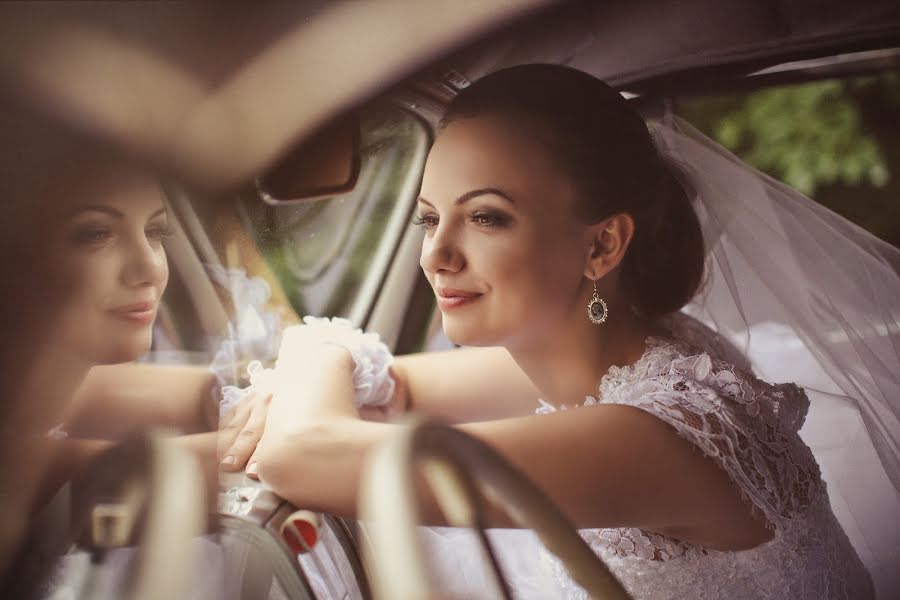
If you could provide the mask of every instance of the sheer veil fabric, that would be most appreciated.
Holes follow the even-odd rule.
[[[819,462],[834,512],[873,576],[880,597],[894,597],[900,590],[900,579],[895,566],[900,563],[900,251],[798,192],[752,168],[676,116],[669,115],[648,123],[662,157],[678,171],[691,196],[702,226],[707,252],[707,275],[701,293],[684,310],[736,345],[745,355],[757,376],[768,382],[794,382],[806,389],[811,404],[800,434]],[[802,407],[781,407],[785,418],[804,418]]]

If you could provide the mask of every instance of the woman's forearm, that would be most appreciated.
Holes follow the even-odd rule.
[[[300,506],[345,515],[354,515],[359,481],[364,457],[369,449],[392,430],[394,426],[361,421],[354,402],[354,388],[352,378],[354,366],[350,353],[342,347],[331,344],[318,344],[309,346],[282,346],[276,371],[276,388],[270,403],[263,436],[254,455],[260,479],[272,487],[276,493]]]
[[[397,426],[343,418],[330,418],[313,422],[308,421],[292,431],[264,441],[259,447],[256,454],[259,478],[282,497],[301,507],[351,517],[355,516],[359,485],[366,457],[370,449],[387,436],[394,432]]]
[[[264,442],[304,427],[307,423],[329,418],[358,418],[358,412],[354,404],[354,392],[352,376],[354,366],[349,352],[342,347],[331,344],[323,344],[312,347],[294,348],[283,348],[276,369],[276,388],[273,393],[266,420]]]
[[[211,395],[216,378],[205,368],[175,365],[129,364],[96,367],[92,369],[74,397],[65,420],[65,430],[76,436],[109,439],[119,439],[153,426],[170,428],[187,433],[192,433],[215,430],[215,412]]]
[[[330,419],[310,424],[261,448],[257,455],[260,479],[271,487],[274,492],[299,507],[335,514],[348,518],[359,518],[358,507],[360,484],[369,454],[379,443],[398,432],[400,425],[345,419]],[[431,490],[423,478],[419,478],[419,514],[422,524],[445,526],[447,522]],[[512,523],[501,513],[488,505],[488,515],[493,526],[510,527]]]
[[[397,384],[397,403],[410,412],[439,418],[452,423],[464,423],[530,415],[537,407],[540,393],[504,348],[465,348],[450,351],[397,356],[391,370]]]

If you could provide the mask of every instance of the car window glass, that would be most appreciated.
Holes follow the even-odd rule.
[[[360,176],[355,190],[347,194],[293,205],[269,206],[252,197],[246,197],[239,203],[242,220],[298,315],[324,315],[348,318],[356,324],[364,322],[400,236],[408,224],[413,199],[417,191],[429,140],[428,129],[412,114],[395,106],[383,105],[362,112],[362,155]]]
[[[830,79],[770,87],[746,93],[675,98],[676,112],[751,165],[786,183],[894,245],[900,247],[900,205],[896,200],[900,195],[900,131],[897,127],[897,116],[900,112],[900,71],[889,71],[878,74],[842,79]]]
[[[254,358],[265,362],[274,358],[281,330],[305,315],[336,316],[350,319],[354,324],[363,325],[376,300],[399,241],[408,228],[430,138],[430,129],[414,114],[393,104],[377,103],[361,110],[361,170],[358,184],[352,192],[293,205],[271,206],[264,203],[250,186],[239,194],[210,197],[198,192],[175,188],[168,191],[173,225],[178,233],[168,241],[170,280],[155,327],[154,352],[147,359],[169,362],[221,363],[239,375],[244,372],[244,364]]]

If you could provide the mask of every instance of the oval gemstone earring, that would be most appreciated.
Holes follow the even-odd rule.
[[[596,285],[596,280],[593,281],[594,292],[588,304],[587,309],[588,317],[593,324],[598,325],[605,323],[608,315],[608,310],[605,301],[601,298],[599,296]]]

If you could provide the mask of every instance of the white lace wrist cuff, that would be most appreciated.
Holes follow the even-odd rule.
[[[307,329],[305,333],[312,340],[339,345],[347,349],[350,353],[354,364],[353,381],[355,392],[355,402],[357,406],[381,406],[391,402],[396,384],[390,374],[390,366],[393,361],[393,355],[377,333],[363,333],[361,329],[354,327],[348,319],[306,316],[302,319]]]
[[[394,356],[376,333],[364,333],[344,318],[320,318],[308,316],[303,319],[303,343],[331,343],[345,348],[350,352],[354,365],[352,380],[354,385],[356,406],[382,406],[391,402],[395,389],[395,383],[389,372]],[[261,361],[252,361],[247,368],[250,381],[250,387],[223,386],[219,415],[223,415],[249,393],[275,393],[277,389],[290,385],[302,385],[302,382],[290,382],[278,377],[276,369],[263,367]]]
[[[274,369],[264,367],[260,361],[254,360],[247,365],[247,373],[249,377],[250,385],[244,389],[233,385],[222,386],[221,390],[222,396],[219,406],[220,418],[250,393],[274,393],[276,388],[275,373]]]

